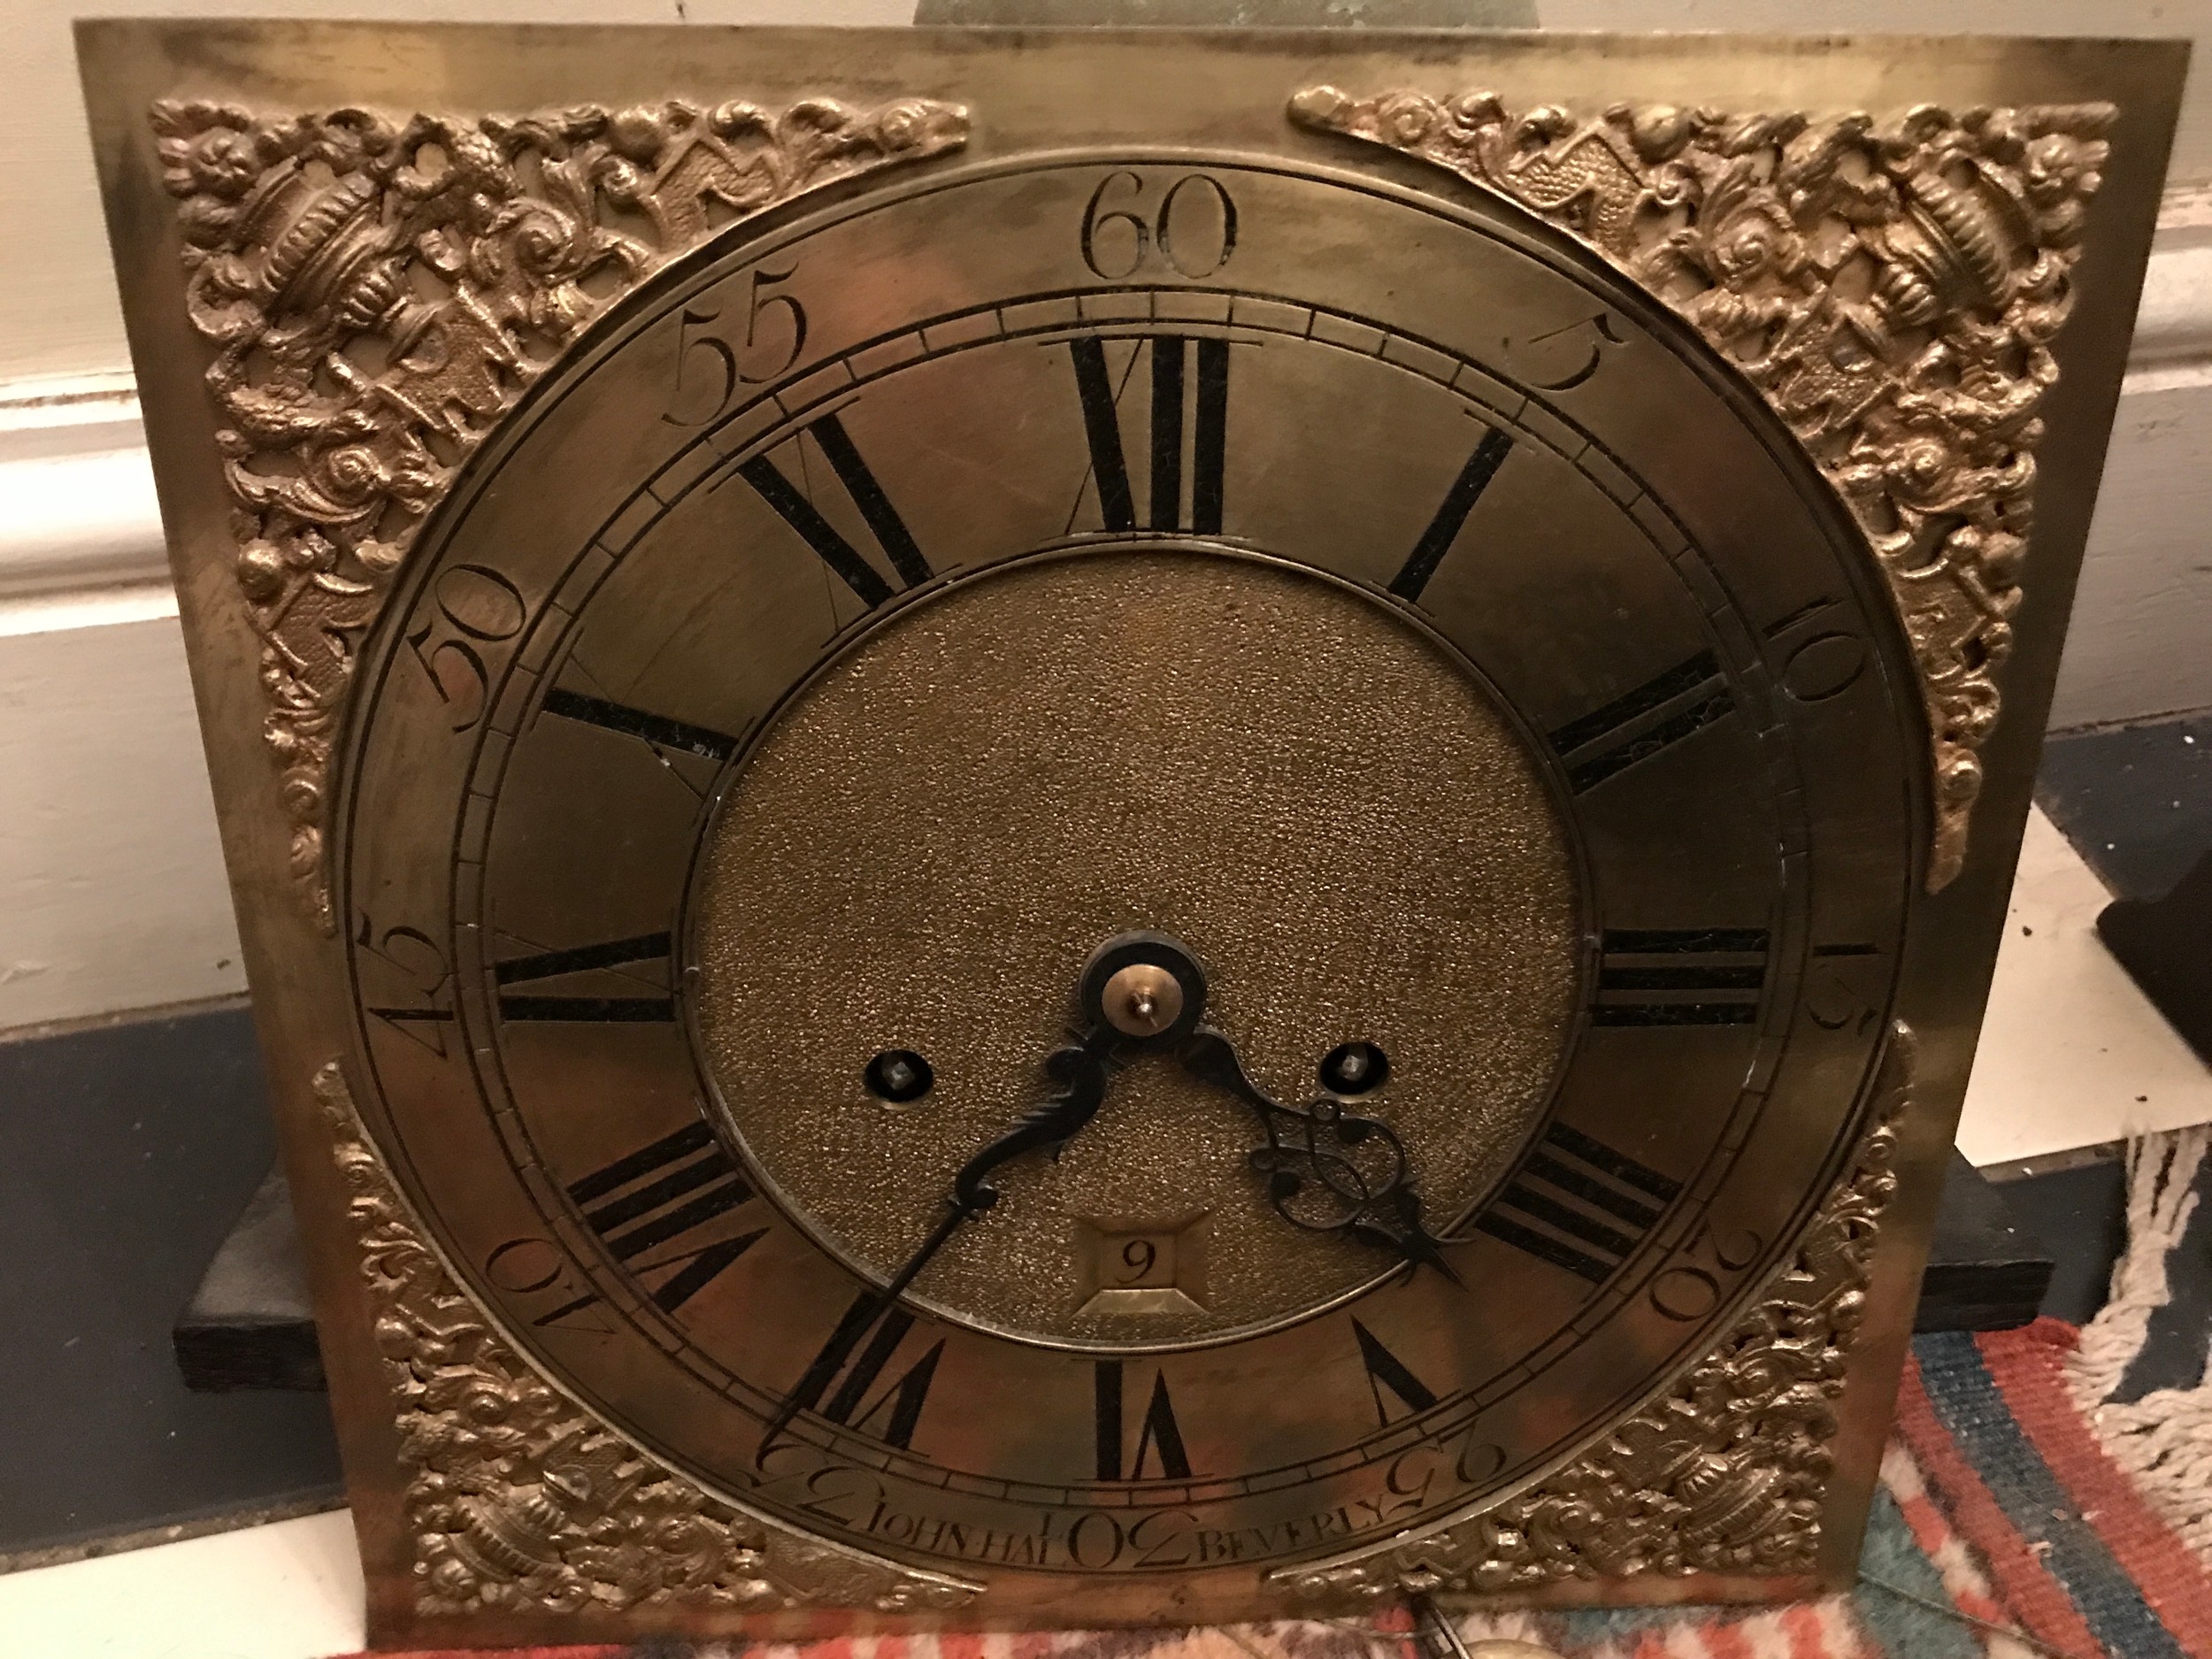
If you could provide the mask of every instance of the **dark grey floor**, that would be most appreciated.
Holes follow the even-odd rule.
[[[171,1349],[171,1325],[274,1155],[257,1055],[245,1012],[229,1010],[0,1045],[0,1566],[10,1557],[237,1510],[280,1508],[335,1498],[339,1471],[326,1404],[320,1394],[192,1394],[181,1386]]]
[[[2118,898],[2153,899],[2164,896],[2198,860],[2212,850],[2212,712],[2136,726],[2051,736],[2046,743],[2036,793],[2039,803]]]

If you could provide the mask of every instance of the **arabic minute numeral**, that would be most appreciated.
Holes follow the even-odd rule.
[[[1884,951],[1872,943],[1840,942],[1815,946],[1803,995],[1804,1010],[1814,1024],[1827,1031],[1852,1030],[1863,1038],[1878,1018],[1886,980]]]
[[[670,408],[660,416],[664,422],[679,426],[702,426],[723,415],[741,386],[760,384],[787,372],[803,352],[810,322],[799,299],[786,292],[764,292],[788,280],[795,271],[769,272],[757,269],[748,273],[742,331],[735,343],[709,328],[723,320],[723,311],[684,307],[679,317],[674,373],[670,389]],[[714,385],[711,393],[703,398],[694,389],[703,383]],[[696,415],[679,413],[681,409],[698,409]]]
[[[1766,628],[1763,633],[1781,659],[1775,679],[1793,700],[1803,704],[1824,702],[1842,695],[1860,680],[1869,661],[1868,643],[1855,633],[1837,626],[1831,615],[1839,603],[1830,596],[1811,601]]]
[[[479,724],[488,711],[489,669],[481,647],[511,640],[521,633],[528,619],[528,608],[519,590],[506,577],[484,566],[463,564],[447,568],[431,583],[420,625],[407,632],[403,639],[441,701],[447,705],[453,732],[465,733]]]
[[[1669,1267],[1653,1279],[1647,1294],[1652,1307],[1667,1318],[1687,1324],[1704,1317],[1718,1307],[1725,1292],[1722,1274],[1738,1275],[1757,1261],[1765,1243],[1761,1235],[1746,1228],[1717,1233],[1709,1221],[1701,1224],[1685,1248],[1685,1256],[1693,1258]],[[1694,1259],[1701,1254],[1713,1264],[1710,1269]]]
[[[582,1288],[570,1272],[567,1257],[549,1239],[533,1235],[510,1239],[495,1248],[484,1260],[482,1276],[496,1290],[517,1298],[554,1294],[561,1299],[553,1312],[533,1319],[534,1325],[603,1338],[616,1335],[597,1294]]]
[[[1110,282],[1125,280],[1147,270],[1196,280],[1212,276],[1229,262],[1238,237],[1238,212],[1232,195],[1219,180],[1205,173],[1182,175],[1166,187],[1148,216],[1145,209],[1149,186],[1143,174],[1122,169],[1106,175],[1088,199],[1079,229],[1079,247],[1084,264],[1095,275]]]
[[[409,1000],[404,1003],[388,1001],[365,1004],[365,1011],[386,1023],[393,1031],[444,1059],[448,1056],[445,1032],[456,1018],[449,992],[450,970],[443,952],[428,933],[406,925],[378,929],[367,913],[363,912],[354,942],[365,956],[381,964],[377,977],[394,979],[404,987]]]
[[[1558,327],[1507,342],[1509,359],[1528,385],[1554,393],[1573,390],[1589,381],[1599,372],[1606,348],[1625,344],[1609,313],[1600,312]]]

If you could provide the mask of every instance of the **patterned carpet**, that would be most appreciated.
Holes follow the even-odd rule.
[[[2170,1302],[2168,1259],[2184,1243],[2202,1183],[2212,1179],[2212,1151],[2201,1129],[2150,1139],[2131,1155],[2131,1249],[2116,1270],[2114,1300],[2085,1331],[2048,1319],[2016,1332],[1917,1338],[1854,1591],[1816,1601],[1754,1612],[1696,1609],[1662,1613],[1502,1613],[1460,1620],[1476,1659],[1486,1640],[1532,1643],[1571,1659],[2212,1659],[2212,1379],[2133,1398],[2124,1381],[2154,1316]],[[515,1650],[509,1659],[1417,1659],[1402,1620],[1391,1627],[1315,1623],[1185,1631],[860,1638],[810,1645],[599,1647]]]

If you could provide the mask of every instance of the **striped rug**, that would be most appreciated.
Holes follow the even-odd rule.
[[[1478,1658],[1485,1639],[1532,1643],[1573,1659],[2212,1659],[2212,1564],[2196,1555],[2108,1455],[2069,1393],[2065,1367],[2079,1337],[2074,1327],[2044,1319],[2019,1332],[1921,1336],[1906,1377],[1855,1590],[1816,1601],[1751,1612],[1693,1609],[1666,1613],[1506,1613],[1466,1617],[1461,1625]],[[510,1659],[732,1659],[741,1650],[748,1659],[1409,1659],[1402,1619],[1376,1624],[1310,1623],[1186,1631],[861,1638],[809,1645],[593,1647],[514,1650]]]

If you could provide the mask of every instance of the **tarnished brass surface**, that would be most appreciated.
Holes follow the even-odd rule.
[[[1798,1241],[1794,1256],[1766,1286],[1729,1338],[1659,1399],[1616,1428],[1601,1448],[1530,1489],[1466,1522],[1345,1560],[1279,1573],[1294,1594],[1325,1601],[1348,1592],[1377,1599],[1440,1592],[1464,1596],[1558,1583],[1594,1572],[1614,1579],[1736,1573],[1809,1576],[1816,1567],[1847,1355],[1861,1318],[1879,1224],[1896,1191],[1897,1128],[1910,1107],[1918,1042],[1901,1022],[1890,1033],[1863,1133],[1848,1169]]]
[[[732,785],[696,879],[695,1009],[724,1103],[758,1164],[835,1244],[887,1279],[944,1204],[951,1153],[987,1142],[1049,1087],[1041,1063],[1064,1038],[1077,977],[1092,947],[1133,926],[1174,933],[1213,967],[1208,1008],[1263,1083],[1290,1098],[1316,1092],[1321,1056],[1344,1041],[1375,1040],[1391,1057],[1393,1084],[1378,1111],[1408,1142],[1438,1225],[1463,1212],[1501,1174],[1548,1091],[1577,992],[1579,920],[1564,829],[1523,741],[1474,680],[1441,649],[1361,595],[1274,565],[1199,553],[1102,552],[1015,567],[891,621],[841,657],[777,717]],[[1256,1135],[1248,1110],[1156,1056],[1118,1076],[1101,1119],[1056,1161],[1009,1168],[1001,1205],[927,1270],[917,1297],[959,1315],[1056,1340],[1146,1346],[1217,1334],[1285,1318],[1375,1280],[1389,1260],[1285,1225],[1246,1162]],[[1153,1311],[1087,1310],[1078,1228],[1198,1210],[1208,1215],[1210,1300]],[[924,1053],[938,1081],[922,1101],[888,1108],[861,1086],[867,1058],[894,1047]]]
[[[192,326],[217,351],[206,380],[227,424],[215,434],[237,511],[235,572],[245,610],[261,640],[269,749],[283,767],[278,795],[303,902],[328,923],[324,847],[332,731],[342,715],[357,639],[372,626],[421,518],[446,492],[457,465],[537,374],[607,302],[719,226],[840,178],[957,149],[967,133],[964,109],[915,98],[861,111],[818,96],[774,112],[739,99],[706,109],[679,100],[620,110],[585,104],[518,116],[416,115],[403,122],[357,109],[297,118],[199,99],[157,102],[150,112],[168,193],[178,199]]]
[[[1875,551],[1915,650],[1932,731],[1936,833],[1928,880],[1939,888],[1961,870],[1982,771],[1976,752],[1994,727],[2032,526],[2039,407],[2059,372],[2049,345],[2075,299],[2070,276],[2116,111],[2106,103],[1952,112],[1925,105],[1890,117],[1776,110],[1734,116],[1664,104],[1619,104],[1591,120],[1552,108],[1516,114],[1489,92],[1439,99],[1411,88],[1358,99],[1329,86],[1296,93],[1291,113],[1303,124],[1406,150],[1506,195],[1583,236],[1673,306],[1760,388],[1851,504]]]
[[[250,971],[298,1193],[372,1603],[382,1646],[617,1640],[648,1631],[825,1635],[877,1597],[795,1580],[764,1601],[688,1557],[568,1555],[640,1520],[528,1431],[431,1508],[399,1450],[436,1426],[439,1333],[380,1353],[380,1313],[420,1307],[480,1358],[547,1429],[616,1455],[629,1474],[740,1553],[787,1524],[892,1564],[883,1583],[974,1581],[957,1622],[1006,1627],[1248,1617],[1446,1580],[1546,1601],[1750,1600],[1848,1578],[1909,1325],[1911,1295],[1982,1003],[2155,204],[2183,54],[2145,42],[403,28],[215,22],[84,27],[96,139]],[[1152,528],[1141,442],[1162,334],[1227,344],[1231,390],[1225,547],[1365,586],[1471,659],[1533,736],[1532,764],[1572,772],[1586,940],[1561,1087],[1447,1248],[1478,1287],[1478,1305],[1427,1270],[1266,1330],[1111,1360],[1121,1444],[1110,1446],[1094,1352],[991,1334],[987,1309],[941,1316],[924,1283],[872,1392],[831,1389],[763,1445],[762,1425],[879,1263],[824,1251],[822,1216],[776,1201],[787,1179],[757,1148],[698,1138],[701,1081],[678,1023],[679,963],[635,954],[682,915],[719,755],[840,651],[953,614],[976,572],[1073,539],[1095,550],[1103,516],[1069,381],[1071,341],[1097,337],[1125,398],[1135,510]],[[1532,112],[1530,154],[1593,135],[1609,110],[1753,111],[1794,165],[1803,132],[1898,132],[1916,106],[1953,112],[2109,104],[2109,127],[2027,133],[2022,155],[1977,150],[1945,180],[2001,196],[2018,167],[2039,211],[2101,179],[2066,273],[1994,380],[1971,351],[2017,321],[1903,150],[1897,188],[1929,211],[1867,242],[1893,280],[1837,289],[1901,350],[1913,327],[1950,342],[1962,365],[1919,410],[1957,460],[1939,502],[1886,463],[1862,480],[1944,541],[1942,641],[1895,621],[1889,527],[1857,520],[1853,471],[1775,417],[1750,342],[1701,338],[1542,219],[1507,181],[1349,145],[1286,113],[1302,89],[1399,89],[1436,111],[1480,86]],[[968,111],[967,145],[771,210],[627,281],[620,259],[537,319],[525,303],[575,245],[521,236],[570,157],[628,153],[719,111],[792,111],[833,93],[850,111]],[[1601,1286],[1532,1260],[1486,1230],[1567,1122],[1681,1186]],[[1725,1415],[1681,1410],[1755,1337],[1778,1270],[1867,1290],[1847,1349],[1817,1307],[1788,1314],[1819,1409],[1836,1413],[1809,1485],[1793,1449],[1731,1461]],[[780,466],[889,580],[827,451],[799,430],[833,397],[937,584],[921,584],[881,634],[866,606],[739,486],[731,465]],[[1072,1215],[1073,1294],[1205,1310],[1220,1297],[1215,1210]],[[1757,1025],[1724,1025],[1657,1060],[1601,1012],[1656,992],[1678,962],[1648,931],[1721,927],[1715,984],[1763,963]],[[1699,760],[1681,773],[1593,771],[1610,752],[1587,723],[1713,651],[1725,702],[1668,702],[1634,731],[1694,716]],[[395,414],[383,388],[434,374],[390,330],[509,294],[471,364],[492,389]],[[414,1241],[370,1254],[311,1079],[343,1052],[363,1137],[342,1144],[386,1171]],[[1510,431],[1511,456],[1440,577],[1400,570],[1476,427]],[[1891,1020],[1918,1034],[1911,1110],[1895,1123],[1897,1191],[1867,1260],[1871,1210],[1853,1148],[1895,1096]],[[1729,303],[1784,288],[1818,302],[1819,265],[1759,268],[1740,294],[1740,238],[1678,250]],[[622,219],[618,166],[559,206],[588,233],[666,253],[663,229]],[[338,481],[387,487],[380,517],[283,503],[357,434]],[[2012,586],[2024,496],[1971,480],[2032,451],[2038,477],[2024,578]],[[550,695],[627,700],[663,742],[561,716]],[[1701,115],[1626,133],[1726,173]],[[338,209],[349,192],[393,191],[389,247]],[[1977,758],[1974,836],[1955,879],[1932,898],[1906,891],[1947,871]],[[1982,426],[2022,371],[2039,391],[2028,424]],[[227,296],[213,309],[182,292],[186,261],[216,266]],[[1037,1044],[995,1080],[1010,1111],[1026,1109]],[[1770,1560],[1728,1517],[1756,1512],[1791,1546]],[[495,111],[595,110],[567,127],[501,122]],[[669,1256],[629,1250],[623,1227],[672,1225]],[[1533,1555],[1492,1549],[1540,1524],[1566,1541]],[[331,876],[332,933],[296,902]],[[1317,1054],[1258,1064],[1290,1091]],[[1184,1441],[1171,1458],[1158,1432],[1170,1384]],[[1410,1396],[1349,1318],[1410,1369]],[[1239,977],[1209,949],[1225,1018]],[[1909,275],[1954,309],[1932,325]]]
[[[546,1385],[450,1279],[364,1133],[338,1064],[319,1070],[312,1085],[324,1113],[393,1392],[409,1521],[415,1531],[419,1609],[457,1617],[493,1610],[572,1615],[588,1609],[766,1611],[835,1606],[891,1614],[947,1611],[972,1600],[980,1586],[943,1575],[909,1571],[739,1511],[654,1463],[607,1425]]]

